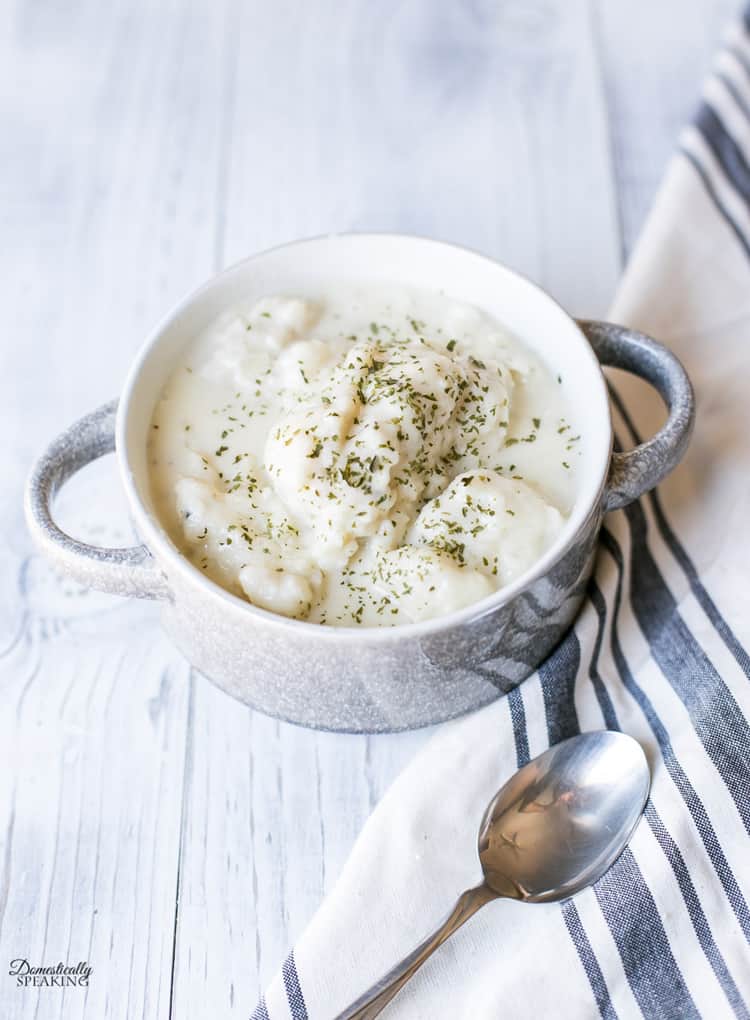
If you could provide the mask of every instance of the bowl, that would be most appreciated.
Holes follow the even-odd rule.
[[[53,442],[32,469],[25,496],[28,523],[37,545],[66,573],[86,585],[113,593],[159,600],[165,629],[190,662],[233,697],[267,714],[309,727],[350,732],[384,732],[432,724],[483,706],[523,681],[544,659],[572,624],[592,570],[602,516],[632,501],[657,484],[677,464],[688,442],[695,414],[690,381],[675,356],[651,338],[609,322],[575,321],[540,287],[493,260],[458,246],[411,236],[343,234],[294,242],[250,257],[214,277],[180,303],[156,328],[135,359],[120,397],[79,420]],[[483,309],[507,327],[561,378],[582,439],[577,498],[557,540],[527,573],[482,601],[436,619],[393,627],[369,628],[324,626],[279,616],[249,604],[208,580],[176,547],[155,515],[149,490],[146,439],[159,393],[186,343],[230,305],[278,292],[313,297],[329,283],[395,283],[439,291]],[[98,548],[68,537],[53,521],[52,506],[56,491],[78,469],[115,448],[122,482],[141,545],[124,549]],[[640,376],[659,390],[669,415],[660,432],[629,452],[614,452],[608,393],[600,365],[616,366]]]

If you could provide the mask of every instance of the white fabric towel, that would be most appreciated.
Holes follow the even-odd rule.
[[[694,381],[700,410],[688,458],[656,494],[607,517],[593,582],[575,628],[541,669],[518,689],[487,708],[443,727],[392,786],[365,826],[344,871],[254,1013],[255,1020],[329,1020],[408,952],[446,915],[460,892],[481,878],[475,849],[478,823],[488,799],[523,761],[579,730],[618,727],[642,742],[653,769],[652,797],[630,846],[604,880],[566,903],[532,906],[499,900],[486,906],[431,958],[382,1015],[411,1020],[674,1017],[749,1017],[750,1004],[750,656],[750,372],[750,15],[722,52],[694,123],[685,131],[610,316],[650,333],[678,353]],[[656,430],[662,413],[657,402],[618,377],[617,390],[641,436]],[[615,425],[624,446],[634,443],[632,428],[620,413]]]

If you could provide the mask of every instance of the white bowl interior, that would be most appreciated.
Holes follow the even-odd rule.
[[[332,283],[399,284],[430,290],[441,290],[451,297],[482,308],[542,359],[553,374],[561,377],[572,423],[581,436],[577,499],[569,518],[556,543],[530,572],[484,601],[495,603],[510,597],[555,560],[597,500],[608,466],[611,447],[611,425],[607,391],[597,360],[577,325],[549,295],[525,278],[486,257],[466,249],[432,240],[406,236],[353,234],[331,236],[295,242],[252,257],[224,271],[187,298],[157,327],[133,365],[120,401],[117,436],[129,497],[140,533],[149,546],[192,570],[187,560],[180,555],[154,516],[148,483],[147,448],[148,430],[156,401],[183,348],[220,313],[237,302],[278,293],[314,297]],[[426,623],[443,623],[461,614],[453,614]],[[339,631],[347,628],[316,628]]]

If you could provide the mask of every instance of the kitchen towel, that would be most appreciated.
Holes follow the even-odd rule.
[[[476,915],[435,954],[383,1013],[394,1020],[592,1018],[750,1017],[750,451],[750,13],[718,58],[695,120],[684,132],[611,312],[611,318],[651,333],[676,351],[692,376],[698,399],[697,425],[687,460],[657,492],[606,518],[594,577],[576,625],[536,674],[498,703],[442,727],[391,787],[368,821],[340,877],[253,1014],[253,1020],[329,1020],[408,952],[447,914],[459,893],[481,879],[475,848],[478,824],[488,800],[517,767],[552,744],[585,729],[621,729],[642,742],[652,770],[652,795],[629,847],[600,883],[563,904],[531,905],[495,900]],[[630,445],[659,426],[659,407],[618,377],[614,419],[620,442]]]

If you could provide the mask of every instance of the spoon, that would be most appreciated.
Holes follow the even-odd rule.
[[[462,894],[445,922],[335,1020],[368,1020],[378,1015],[429,956],[481,907],[499,897],[533,903],[563,900],[597,881],[621,854],[641,817],[650,789],[650,772],[641,746],[627,735],[607,730],[582,733],[550,748],[517,771],[490,802],[479,829],[478,852],[485,880]]]

